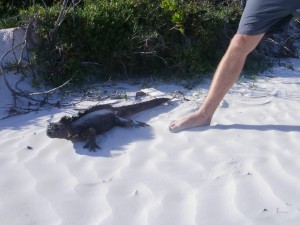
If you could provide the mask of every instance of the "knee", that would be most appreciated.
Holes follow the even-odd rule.
[[[246,56],[252,51],[248,49],[247,44],[247,37],[246,37],[243,35],[235,35],[231,41],[228,50],[232,53],[234,53],[242,56],[242,55]]]
[[[261,39],[262,39],[263,35],[264,34],[258,35],[248,35],[236,34],[231,41],[228,49],[232,52],[239,55],[243,56],[247,56],[249,53],[253,51],[258,44]]]

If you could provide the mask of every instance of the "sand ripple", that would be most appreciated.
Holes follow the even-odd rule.
[[[1,167],[0,180],[0,214],[1,224],[88,225],[223,225],[241,224],[246,225],[299,225],[300,217],[300,151],[300,123],[299,78],[292,78],[291,82],[283,78],[273,78],[260,81],[249,89],[249,83],[240,83],[226,96],[225,103],[219,107],[211,127],[194,129],[176,134],[170,133],[167,128],[170,121],[197,108],[204,96],[195,101],[178,103],[178,106],[161,107],[156,111],[137,115],[135,119],[148,122],[152,127],[137,129],[116,128],[97,138],[102,148],[99,152],[91,153],[83,149],[83,143],[74,143],[64,140],[49,139],[45,133],[47,123],[53,116],[46,113],[22,116],[2,122],[0,145],[0,163]]]

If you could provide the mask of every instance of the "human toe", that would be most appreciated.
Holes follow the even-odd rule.
[[[169,130],[170,132],[175,133],[183,129],[181,127],[178,123],[178,121],[172,121],[169,126]]]

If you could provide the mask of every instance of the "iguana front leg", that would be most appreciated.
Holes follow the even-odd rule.
[[[96,142],[96,130],[93,128],[89,128],[85,130],[82,134],[85,138],[86,140],[86,144],[84,145],[84,149],[85,148],[89,149],[89,151],[96,151],[96,149],[101,149],[97,143]]]
[[[118,126],[127,127],[144,127],[149,126],[149,125],[143,122],[141,122],[125,118],[116,116],[116,123]]]

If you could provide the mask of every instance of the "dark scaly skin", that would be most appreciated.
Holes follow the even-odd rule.
[[[116,126],[131,127],[142,127],[149,126],[145,123],[131,120],[128,117],[137,113],[153,108],[169,101],[169,98],[158,98],[152,100],[131,105],[116,107],[107,104],[103,105],[98,105],[94,106],[75,116],[71,117],[63,116],[60,121],[49,124],[47,128],[47,135],[51,138],[56,138],[65,139],[73,141],[78,140],[86,140],[86,143],[84,147],[91,151],[95,151],[100,148],[95,139],[96,135],[102,134],[108,131],[112,128]]]

